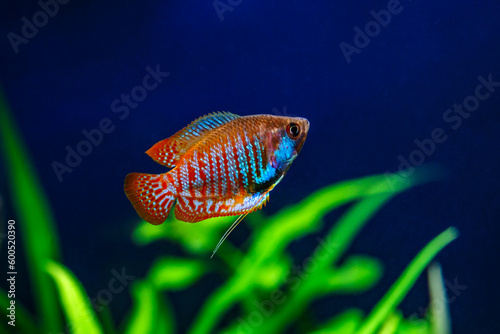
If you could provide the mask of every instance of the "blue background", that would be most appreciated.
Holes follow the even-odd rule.
[[[442,119],[445,111],[474,93],[480,75],[500,82],[500,3],[496,1],[401,1],[402,11],[347,63],[339,45],[343,42],[354,44],[355,26],[362,28],[373,19],[369,11],[387,9],[387,1],[243,1],[219,17],[211,1],[72,1],[59,7],[59,12],[15,53],[7,37],[8,32],[21,33],[23,15],[31,19],[40,8],[36,2],[3,2],[0,14],[0,82],[32,156],[55,213],[66,265],[80,278],[91,297],[111,278],[110,270],[124,267],[136,276],[143,276],[152,260],[160,253],[180,253],[177,247],[164,244],[138,248],[129,239],[138,217],[122,191],[124,175],[136,171],[153,173],[166,171],[143,153],[154,143],[173,134],[197,117],[219,109],[243,115],[263,113],[296,115],[308,118],[312,126],[303,150],[280,185],[272,192],[270,204],[263,210],[267,215],[298,201],[313,191],[331,183],[372,174],[398,171],[400,155],[407,159],[417,147],[414,141],[429,138],[433,130],[442,127],[447,137],[424,162],[442,164],[449,176],[441,182],[423,185],[395,198],[372,220],[357,239],[350,252],[375,255],[383,261],[387,271],[377,289],[351,299],[334,297],[315,303],[310,310],[318,320],[326,319],[349,305],[370,309],[420,248],[433,237],[451,225],[458,228],[462,236],[438,256],[446,279],[467,286],[450,306],[455,333],[499,333],[498,306],[499,246],[500,86],[455,131]],[[63,174],[63,182],[59,182],[51,165],[55,160],[64,163],[67,145],[75,148],[84,137],[81,130],[97,128],[103,118],[109,118],[115,127],[71,173]],[[155,67],[171,74],[122,120],[111,109],[111,102],[141,84],[148,66]],[[173,298],[183,330],[208,292],[201,287],[187,299]],[[423,276],[401,306],[407,317],[428,304],[426,280]],[[313,237],[295,241],[290,251],[300,260],[317,243]],[[109,306],[118,319],[128,311],[129,293],[123,293]],[[248,231],[243,226],[230,237],[240,241]],[[18,298],[30,306],[30,293],[28,289]],[[6,194],[8,180],[1,178],[0,193]],[[210,281],[207,286],[211,289],[218,284]]]

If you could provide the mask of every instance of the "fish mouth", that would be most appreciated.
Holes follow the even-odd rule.
[[[307,135],[308,132],[310,127],[310,123],[307,119],[303,118],[303,119],[305,122],[305,131]]]

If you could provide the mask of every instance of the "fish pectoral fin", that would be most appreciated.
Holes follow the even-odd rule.
[[[198,142],[211,131],[241,116],[239,116],[228,112],[214,112],[197,119],[181,130],[169,138],[159,141],[146,152],[153,160],[161,164],[170,168],[174,168],[177,164],[182,156],[194,145]]]
[[[236,220],[225,233],[219,241],[214,250],[210,258],[214,258],[213,257],[219,248],[229,235],[243,219],[247,216],[249,212],[246,213],[241,215],[236,219]]]

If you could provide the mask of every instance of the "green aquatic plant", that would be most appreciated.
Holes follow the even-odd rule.
[[[248,319],[253,312],[263,312],[258,308],[264,301],[268,302],[274,294],[287,302],[272,304],[273,311],[254,331],[260,333],[273,333],[282,332],[300,316],[314,300],[332,294],[359,293],[375,286],[382,273],[382,264],[377,260],[368,256],[351,255],[340,265],[336,264],[360,230],[373,214],[395,194],[427,180],[425,172],[421,171],[409,180],[391,188],[384,176],[373,176],[326,187],[309,196],[300,203],[285,209],[273,216],[266,218],[261,214],[254,215],[250,222],[253,230],[252,243],[245,253],[229,243],[220,249],[218,255],[231,271],[229,277],[224,282],[205,302],[191,328],[190,333],[212,333],[227,312],[234,306],[240,306],[243,311],[239,319]],[[234,218],[225,217],[199,223],[195,226],[171,218],[162,226],[153,226],[144,222],[135,230],[134,239],[138,244],[145,244],[163,239],[179,243],[190,257],[197,259],[208,269],[214,268],[206,261],[221,232]],[[367,317],[359,320],[354,327],[356,333],[373,333],[397,312],[396,308],[429,262],[443,247],[456,237],[456,230],[450,228],[431,241],[416,257],[380,302]],[[286,251],[288,244],[298,238],[321,229],[324,216],[332,210],[351,201],[355,203],[338,221],[309,257],[314,264],[314,268],[307,270],[307,276],[301,275],[291,279],[292,260]],[[244,328],[247,332],[249,326],[240,320],[223,329],[224,333],[237,333]],[[324,328],[329,332],[334,330],[333,326],[343,326],[354,323],[353,317],[360,313],[348,313],[349,317],[346,321],[337,320]]]
[[[23,240],[24,251],[32,283],[36,309],[40,317],[36,326],[23,311],[17,308],[18,326],[24,330],[30,331],[38,327],[48,332],[52,329],[61,329],[60,311],[55,312],[52,310],[58,310],[55,288],[50,281],[50,277],[45,272],[45,263],[49,260],[60,260],[59,245],[54,221],[47,198],[43,191],[16,125],[8,112],[5,100],[0,91],[0,138],[5,164],[6,176],[9,181],[9,189],[13,204],[20,221],[18,232],[20,236],[17,240]],[[1,298],[8,295],[1,290]]]
[[[209,274],[218,275],[222,283],[204,301],[187,332],[197,334],[220,332],[227,333],[280,333],[300,323],[301,318],[315,300],[334,295],[358,294],[373,288],[383,274],[383,263],[371,256],[346,254],[351,243],[374,214],[395,195],[434,178],[430,171],[422,168],[406,178],[384,175],[371,176],[328,186],[313,193],[299,203],[285,208],[269,218],[260,212],[249,215],[246,220],[251,232],[248,236],[247,247],[237,246],[227,239],[212,261],[210,257],[214,246],[234,217],[215,218],[195,224],[180,222],[171,216],[163,225],[154,226],[140,220],[131,237],[139,247],[155,242],[177,243],[182,249],[183,257],[161,256],[152,263],[146,276],[133,282],[130,292],[133,302],[128,316],[122,321],[123,327],[118,330],[106,308],[97,315],[82,284],[61,261],[57,237],[47,199],[40,186],[26,150],[3,101],[0,101],[0,126],[4,159],[23,244],[26,251],[36,302],[36,316],[32,315],[16,302],[17,329],[24,333],[59,333],[63,331],[74,333],[176,333],[176,322],[168,296],[169,292],[186,290]],[[446,326],[446,320],[435,316],[417,321],[403,317],[397,308],[417,279],[440,250],[457,237],[457,231],[451,227],[432,240],[420,251],[369,314],[353,307],[335,315],[328,322],[308,324],[307,331],[318,333],[377,333],[386,334],[437,333]],[[311,234],[318,235],[318,244],[297,270],[296,260],[290,255],[289,246],[295,240]],[[333,210],[346,206],[348,210],[333,224],[324,217]],[[440,274],[434,272],[431,286],[433,293],[439,294]],[[9,303],[5,291],[0,291],[0,307],[5,311]],[[319,233],[326,226],[330,227],[327,233]],[[61,319],[61,313],[65,316],[65,327]]]

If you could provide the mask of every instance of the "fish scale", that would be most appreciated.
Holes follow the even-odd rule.
[[[127,196],[140,216],[147,221],[154,224],[162,224],[175,204],[175,214],[178,219],[190,222],[195,222],[212,217],[244,214],[260,209],[268,199],[269,193],[282,178],[303,146],[310,124],[305,118],[267,115],[238,116],[227,112],[216,112],[198,119],[174,135],[155,144],[146,153],[157,162],[173,169],[166,173],[158,175],[139,173],[131,173],[126,177],[124,189]]]

